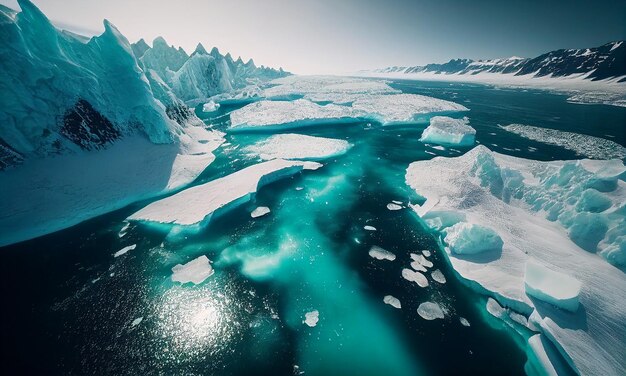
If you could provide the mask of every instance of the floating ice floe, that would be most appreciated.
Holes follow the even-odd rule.
[[[622,159],[626,158],[626,148],[616,142],[602,138],[581,134],[518,124],[513,124],[501,127],[507,131],[516,134],[525,138],[547,144],[558,146],[574,152],[583,157],[594,159]]]
[[[383,300],[385,304],[387,304],[397,309],[401,309],[401,302],[396,298],[390,295],[386,295]]]
[[[448,113],[470,111],[465,107],[456,103],[426,96],[414,94],[393,94],[389,95],[376,95],[364,96],[356,100],[352,104],[352,109],[359,113],[361,117],[377,121],[383,124],[393,124],[402,123],[425,122],[434,114]]]
[[[424,131],[420,139],[423,143],[429,143],[459,146],[470,146],[474,144],[476,131],[475,129],[468,125],[469,121],[467,118],[462,119],[458,119],[442,116],[436,116],[430,119],[430,124]]]
[[[432,279],[439,283],[444,284],[447,282],[445,277],[442,272],[438,269],[435,269],[431,274]]]
[[[579,303],[579,296],[582,285],[579,281],[563,273],[554,271],[539,263],[532,259],[528,259],[525,271],[525,290],[527,294],[566,310],[574,312],[578,309]]]
[[[422,273],[410,269],[404,268],[401,273],[403,278],[407,280],[408,281],[413,282],[417,284],[421,287],[427,287],[429,284],[427,279]]]
[[[305,320],[302,322],[304,323],[310,327],[315,327],[317,324],[319,320],[319,310],[315,310],[310,312],[305,313]]]
[[[502,155],[491,151],[484,146],[478,146],[462,156],[453,158],[438,157],[431,160],[412,163],[407,170],[406,181],[425,201],[422,206],[411,206],[423,222],[440,236],[446,257],[459,280],[478,292],[495,297],[498,303],[526,317],[529,325],[538,330],[554,345],[563,360],[578,374],[626,374],[626,327],[623,320],[626,315],[626,304],[618,292],[626,291],[625,257],[626,233],[624,204],[626,197],[625,167],[622,161],[585,160],[540,162]],[[525,287],[526,264],[530,258],[552,271],[569,275],[580,282],[579,309],[574,313],[537,299],[530,299]],[[476,250],[486,238],[489,243],[500,245],[496,238],[502,239],[499,252],[459,253],[452,251],[448,240],[457,245],[459,240],[470,245],[467,249]],[[492,231],[466,231],[474,226],[481,226]],[[453,232],[457,235],[447,239],[449,228],[460,224]]]
[[[363,227],[365,230],[370,231],[374,231],[378,230],[373,226],[367,225]]]
[[[139,318],[134,319],[131,324],[131,327],[134,327],[138,325],[143,321],[143,317],[139,317]]]
[[[389,203],[388,205],[387,203],[387,209],[392,211],[401,210],[403,207],[397,204],[393,203]]]
[[[203,255],[185,264],[178,264],[172,268],[172,274],[171,278],[174,282],[200,284],[209,277],[214,274],[214,270],[210,263],[210,260],[204,255]]]
[[[445,316],[445,311],[441,308],[439,304],[432,302],[425,302],[420,304],[417,310],[418,313],[423,319],[428,320],[443,319]]]
[[[125,254],[130,251],[135,249],[136,248],[136,244],[132,244],[134,245],[127,246],[114,253],[113,256],[116,258]]]
[[[430,268],[433,267],[433,263],[425,258],[424,256],[420,254],[410,253],[410,257],[413,261],[414,262],[419,264],[426,268]]]
[[[203,112],[208,113],[214,112],[218,110],[220,106],[220,104],[216,103],[213,101],[209,101],[203,105],[202,110]]]
[[[431,252],[428,250],[422,250],[422,254],[426,257],[430,257],[431,256]]]
[[[119,239],[120,238],[124,237],[127,233],[128,230],[130,226],[130,223],[128,222],[119,230],[118,235]]]
[[[289,161],[277,159],[250,166],[234,173],[207,183],[189,188],[174,195],[152,203],[130,216],[129,220],[188,226],[197,225],[201,223],[208,223],[214,213],[233,208],[251,200],[259,187],[284,177],[289,176],[304,170],[314,170],[322,166],[315,162]]]
[[[378,260],[384,260],[393,261],[396,259],[396,255],[378,246],[372,246],[369,251],[369,256]]]
[[[470,326],[470,322],[465,318],[463,317],[459,317],[459,320],[462,325],[466,327],[469,327]]]
[[[269,213],[270,213],[270,209],[267,207],[262,206],[255,208],[250,214],[252,218],[257,218],[265,215]]]
[[[243,149],[246,152],[253,155],[258,155],[262,160],[283,159],[318,160],[335,157],[344,154],[353,146],[348,142],[344,140],[295,134],[278,134]]]

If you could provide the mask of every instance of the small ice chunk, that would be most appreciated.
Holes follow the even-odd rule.
[[[218,110],[220,106],[220,104],[216,103],[215,102],[211,100],[210,102],[204,104],[202,110],[203,112],[208,113],[214,112]]]
[[[214,274],[214,270],[210,264],[210,260],[204,255],[203,255],[185,264],[178,264],[172,268],[173,273],[171,278],[175,282],[186,283],[191,282],[195,284],[200,284],[210,276]]]
[[[403,203],[402,201],[394,200],[392,200],[392,203],[394,203],[398,205],[402,205]]]
[[[433,263],[425,258],[424,256],[419,254],[411,253],[410,255],[411,259],[418,263],[427,268],[429,268],[433,267]]]
[[[252,218],[255,218],[263,216],[271,212],[269,208],[264,206],[260,206],[253,210],[250,215],[251,215]]]
[[[421,303],[417,310],[418,313],[423,319],[428,320],[442,319],[445,317],[443,309],[437,303],[431,302],[425,302]]]
[[[443,151],[446,149],[442,146],[433,146],[432,148],[438,150]]]
[[[399,205],[394,203],[390,203],[388,204],[387,205],[387,209],[392,211],[401,210],[402,208],[403,207]]]
[[[367,225],[363,227],[365,230],[370,231],[376,231],[376,228],[372,226],[368,225]]]
[[[134,319],[131,324],[131,327],[134,327],[138,325],[142,322],[143,318],[144,317],[140,317],[135,319]]]
[[[446,279],[442,272],[438,269],[435,269],[431,274],[432,279],[439,283],[444,284],[446,283]]]
[[[395,308],[400,309],[401,309],[401,302],[396,298],[390,295],[386,295],[383,300],[386,304],[390,305]]]
[[[528,295],[549,303],[557,307],[573,312],[577,311],[579,304],[579,296],[582,285],[579,281],[568,275],[550,269],[533,259],[529,259],[526,264],[525,275],[525,290]]]
[[[369,256],[378,260],[387,260],[392,261],[396,259],[396,255],[378,246],[372,246],[369,251]]]
[[[414,270],[426,273],[427,271],[427,269],[418,261],[412,261],[410,265],[413,270],[414,268]]]
[[[475,129],[468,125],[469,121],[467,118],[462,119],[458,119],[442,116],[436,116],[431,118],[429,127],[425,129],[420,140],[421,141],[427,143],[461,146],[470,146],[474,144],[476,132]]]
[[[487,301],[486,306],[487,311],[493,316],[497,318],[503,319],[506,311],[497,301],[490,297]]]
[[[130,222],[126,222],[126,224],[122,227],[118,233],[118,237],[120,238],[124,237],[127,233],[128,229],[130,226]]]
[[[127,246],[116,252],[112,255],[116,258],[127,253],[128,252],[135,249],[136,248],[136,244],[132,244],[134,245]]]
[[[413,282],[417,284],[421,287],[427,287],[429,284],[427,279],[422,273],[410,269],[404,268],[402,271],[402,277],[407,280]]]
[[[297,187],[294,189],[297,191],[303,190],[303,187],[299,187],[301,186]]]
[[[464,317],[460,317],[459,319],[461,324],[464,326],[468,327],[470,326],[470,322],[465,318]]]
[[[317,324],[319,320],[319,311],[317,310],[313,310],[313,311],[305,313],[305,320],[302,322],[304,323],[310,327],[315,327]]]
[[[444,239],[453,253],[468,255],[476,254],[488,251],[501,251],[503,244],[501,237],[493,230],[487,227],[475,224],[470,224],[466,222],[460,222],[446,229],[446,235]]]
[[[422,250],[422,254],[426,257],[430,257],[431,256],[431,252],[427,250]]]

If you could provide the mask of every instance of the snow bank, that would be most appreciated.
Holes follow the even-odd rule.
[[[479,146],[457,158],[436,158],[412,163],[407,170],[406,182],[426,200],[422,206],[413,206],[414,211],[423,219],[422,223],[438,233],[444,249],[443,254],[459,279],[477,291],[494,297],[503,305],[531,318],[531,322],[554,344],[562,358],[581,374],[626,374],[626,328],[623,324],[626,314],[623,293],[626,289],[626,274],[611,263],[623,268],[623,253],[626,236],[625,216],[626,184],[622,179],[626,168],[621,161],[604,161],[592,160],[540,162],[511,157],[492,152],[483,146]],[[525,286],[525,270],[529,258],[554,271],[572,276],[580,282],[579,308],[575,313],[527,296]],[[489,228],[502,239],[502,251],[467,254],[453,253],[445,239],[446,229],[460,222]],[[599,194],[609,200],[612,205],[590,205],[580,202]],[[594,194],[582,194],[587,190],[595,190]]]
[[[606,139],[575,133],[518,124],[511,124],[506,126],[501,126],[505,130],[523,137],[529,139],[543,143],[562,147],[578,154],[579,156],[594,159],[622,159],[626,158],[626,148],[612,141]]]
[[[208,223],[214,213],[235,207],[251,200],[259,187],[286,176],[294,174],[304,169],[313,170],[322,166],[318,163],[313,162],[291,161],[277,159],[250,166],[234,173],[207,183],[189,188],[174,195],[152,203],[130,216],[128,220],[151,222],[187,226],[198,225],[202,222]]]
[[[249,146],[243,149],[246,152],[253,155],[258,155],[262,160],[281,159],[289,159],[316,160],[325,159],[341,155],[345,153],[350,149],[352,145],[344,140],[295,134],[278,134],[270,137],[254,145]]]
[[[215,273],[210,263],[210,259],[203,255],[185,264],[178,264],[171,269],[173,273],[171,277],[174,282],[199,284]]]
[[[0,218],[0,246],[11,244],[64,229],[91,218],[123,207],[133,202],[166,193],[191,183],[216,158],[211,152],[223,142],[223,134],[198,127],[186,127],[186,133],[181,135],[181,144],[154,144],[142,136],[127,137],[104,150],[30,160],[16,168],[0,172],[0,196],[12,198],[8,200],[0,200],[0,210],[3,214]]]
[[[579,304],[579,296],[581,288],[581,283],[577,280],[563,273],[557,272],[550,269],[530,258],[527,262],[525,272],[525,290],[527,294],[566,310],[573,312],[577,311]]]
[[[428,320],[442,319],[445,317],[444,310],[437,303],[431,302],[425,302],[420,304],[417,310],[418,313],[423,319]]]
[[[436,116],[430,119],[430,124],[424,131],[420,139],[421,142],[447,145],[462,146],[470,146],[474,144],[476,131],[472,127],[468,125],[469,121],[467,118],[462,119],[458,119],[442,116]]]
[[[378,246],[372,246],[369,251],[369,256],[375,259],[380,260],[384,260],[393,261],[396,259],[396,255]]]

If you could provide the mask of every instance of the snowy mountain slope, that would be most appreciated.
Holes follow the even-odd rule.
[[[374,70],[375,73],[423,73],[473,75],[480,73],[496,73],[513,74],[518,76],[525,75],[532,75],[536,77],[550,76],[555,77],[564,77],[576,74],[587,74],[586,78],[592,80],[603,80],[609,78],[620,78],[620,82],[626,82],[626,44],[620,41],[605,44],[598,47],[583,49],[564,49],[552,51],[533,58],[512,57],[507,59],[475,60],[467,59],[454,59],[442,64],[428,64],[423,66],[401,67],[397,66]]]
[[[172,143],[178,125],[165,115],[165,108],[153,96],[148,81],[132,55],[130,45],[124,36],[108,21],[104,22],[105,32],[87,41],[56,29],[45,16],[28,0],[19,0],[23,12],[17,13],[4,7],[0,9],[0,68],[3,73],[0,77],[0,109],[0,137],[3,151],[0,155],[3,164],[10,160],[9,155],[20,155],[19,159],[86,150],[99,149],[125,136],[137,133],[143,134],[154,143]]]

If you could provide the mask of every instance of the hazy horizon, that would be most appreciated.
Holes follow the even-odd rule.
[[[626,39],[626,3],[596,2],[591,9],[586,2],[576,1],[565,4],[543,4],[537,1],[501,3],[490,1],[479,1],[469,4],[450,1],[362,1],[350,0],[334,3],[328,0],[313,2],[271,0],[262,2],[248,0],[236,2],[189,0],[184,7],[166,2],[154,3],[144,0],[129,3],[118,0],[112,0],[105,3],[89,0],[35,0],[34,2],[58,27],[89,36],[103,32],[102,20],[108,19],[133,43],[142,38],[149,44],[158,36],[162,36],[170,45],[179,46],[190,54],[200,42],[209,50],[217,46],[222,53],[230,52],[235,58],[241,56],[246,62],[250,57],[259,65],[281,67],[290,72],[304,74],[344,73],[396,65],[418,65],[444,62],[456,58],[487,59],[515,56],[532,57],[555,49],[594,47],[611,41]],[[17,0],[0,0],[2,4],[18,10]]]

